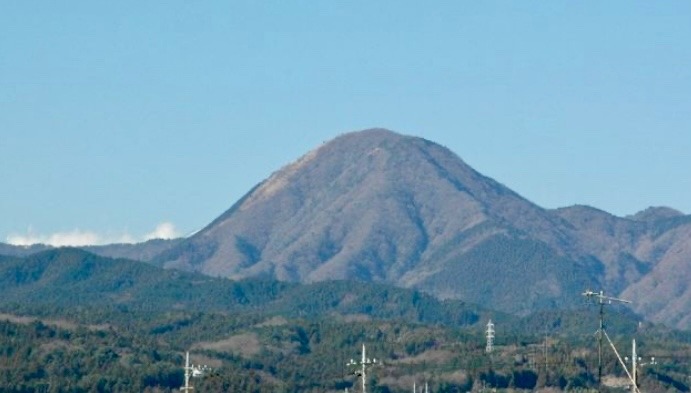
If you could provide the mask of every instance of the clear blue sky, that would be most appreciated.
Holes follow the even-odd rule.
[[[444,2],[396,1],[80,1],[60,2],[32,0],[0,3],[0,242],[21,237],[44,241],[54,234],[94,235],[97,242],[127,239],[140,240],[162,223],[171,223],[181,235],[202,228],[273,171],[340,133],[377,126],[428,139],[448,147],[473,167],[547,209],[582,203],[622,216],[650,206],[666,205],[691,214],[691,2],[611,1],[448,1]]]

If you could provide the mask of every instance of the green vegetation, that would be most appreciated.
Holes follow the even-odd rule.
[[[70,320],[0,321],[0,381],[6,392],[88,392],[175,391],[183,382],[182,368],[184,351],[190,350],[193,364],[208,364],[213,369],[203,377],[192,379],[197,391],[286,392],[309,392],[340,391],[355,384],[357,379],[345,365],[350,358],[358,359],[361,343],[367,343],[369,355],[383,362],[372,369],[370,384],[374,392],[409,392],[413,382],[428,382],[432,392],[456,392],[486,386],[502,389],[534,389],[551,386],[558,389],[593,388],[596,369],[594,343],[591,335],[572,337],[498,334],[496,350],[490,357],[485,352],[481,328],[453,328],[411,323],[398,320],[349,320],[343,317],[307,319],[266,318],[258,314],[226,315],[217,313],[176,311],[156,314],[118,310],[81,308]],[[642,380],[647,391],[688,391],[688,355],[691,351],[690,337],[656,333],[638,335],[639,354],[656,354],[657,365],[644,366]],[[605,364],[605,374],[624,375],[617,363],[608,351]],[[618,335],[615,339],[618,348],[629,348],[626,338]],[[87,325],[76,320],[91,320]]]
[[[75,249],[46,251],[27,258],[0,258],[0,313],[0,392],[174,392],[183,384],[184,353],[189,350],[193,364],[207,364],[212,371],[192,380],[196,392],[318,392],[357,391],[357,378],[345,363],[360,356],[361,344],[367,344],[368,355],[382,362],[369,373],[371,392],[410,392],[414,381],[420,386],[428,381],[431,392],[459,392],[482,388],[535,390],[545,388],[564,390],[594,389],[597,364],[593,332],[596,326],[594,306],[570,311],[545,312],[520,319],[457,302],[441,302],[422,293],[372,284],[337,282],[303,285],[263,281],[236,282],[165,270],[141,263],[103,258]],[[656,356],[656,363],[642,366],[642,389],[648,392],[689,391],[691,334],[647,325],[639,327],[634,316],[611,309],[607,328],[621,352],[629,352],[631,338],[636,336],[641,357]],[[497,323],[496,349],[491,355],[485,354],[484,325],[490,317]],[[623,376],[623,370],[608,350],[604,367],[607,375]]]

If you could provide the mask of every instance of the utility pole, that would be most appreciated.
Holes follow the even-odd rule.
[[[637,391],[637,362],[636,343],[634,338],[632,341],[632,393],[636,393]]]
[[[632,352],[631,365],[632,369],[630,375],[631,382],[632,386],[631,393],[640,393],[640,390],[638,388],[638,368],[647,365],[656,365],[657,363],[655,357],[651,357],[648,363],[642,363],[642,358],[638,356],[637,351],[636,342],[634,338],[632,341]],[[628,362],[629,358],[625,356],[624,361]]]
[[[362,377],[362,393],[366,393],[366,369],[371,366],[377,363],[376,358],[370,359],[366,357],[366,348],[363,342],[362,349],[362,358],[359,364],[352,359],[351,359],[347,366],[362,366],[360,371],[355,370],[355,374]]]
[[[424,393],[429,393],[428,386],[428,382],[425,382],[425,386]],[[413,393],[417,393],[416,390],[416,381],[414,381],[413,386]]]
[[[543,348],[544,365],[544,369],[545,375],[547,374],[548,364],[548,336],[546,333]]]
[[[598,336],[598,383],[601,383],[602,379],[602,348],[603,336],[605,335],[604,312],[604,305],[612,304],[613,302],[626,303],[631,303],[631,301],[607,296],[605,296],[603,291],[597,292],[586,290],[582,295],[589,299],[595,299],[599,305],[599,327],[597,332]]]
[[[186,360],[184,369],[185,373],[184,372],[185,383],[184,387],[181,388],[181,391],[189,393],[194,388],[189,385],[189,381],[192,374],[193,367],[190,365],[189,360],[189,352],[186,352]]]

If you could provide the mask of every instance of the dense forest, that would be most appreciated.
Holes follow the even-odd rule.
[[[350,359],[359,360],[361,344],[366,344],[369,356],[379,360],[370,370],[368,382],[372,392],[408,392],[414,384],[428,383],[431,392],[460,392],[483,388],[532,390],[551,387],[558,390],[591,389],[596,387],[597,364],[596,347],[592,336],[533,335],[517,334],[498,327],[494,352],[487,354],[482,326],[461,328],[389,320],[376,320],[361,316],[331,316],[309,319],[290,319],[279,316],[265,317],[260,314],[235,315],[200,312],[172,311],[155,315],[123,310],[92,309],[83,308],[60,319],[40,319],[3,314],[0,323],[0,383],[4,392],[176,392],[183,384],[184,353],[190,351],[192,363],[210,367],[204,375],[191,381],[197,391],[260,392],[313,392],[358,390],[356,371],[346,366]],[[646,391],[688,391],[688,357],[691,352],[691,338],[687,333],[654,331],[636,333],[639,353],[644,357],[641,382]],[[604,362],[605,375],[622,379],[625,374],[609,349]],[[614,335],[615,345],[623,352],[631,346],[623,335]]]
[[[455,301],[440,301],[422,293],[373,284],[338,282],[303,285],[263,281],[230,281],[159,269],[139,262],[102,258],[77,250],[58,250],[23,258],[0,258],[1,282],[4,297],[0,301],[0,392],[176,392],[184,385],[185,352],[189,352],[192,365],[205,366],[203,374],[190,380],[197,392],[360,392],[358,370],[346,365],[352,360],[359,361],[363,343],[370,358],[378,360],[367,372],[368,392],[411,392],[414,382],[419,387],[427,384],[431,393],[488,390],[592,390],[623,391],[626,387],[625,372],[607,345],[603,361],[604,387],[597,384],[597,308],[585,303],[578,309],[546,311],[520,318]],[[623,356],[630,356],[631,338],[637,339],[641,390],[648,392],[689,391],[691,334],[639,322],[638,316],[615,306],[607,309],[607,332]],[[490,317],[495,323],[496,338],[493,352],[486,353],[485,327]]]

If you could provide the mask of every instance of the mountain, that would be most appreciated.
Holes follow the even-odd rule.
[[[441,298],[455,298],[488,304],[508,312],[527,313],[536,307],[559,306],[572,301],[561,296],[563,292],[574,293],[599,282],[590,274],[592,261],[575,259],[548,244],[569,244],[554,216],[495,181],[473,170],[448,149],[423,139],[403,136],[384,130],[371,130],[344,135],[325,144],[277,172],[256,187],[206,228],[158,257],[164,266],[237,279],[249,277],[268,277],[286,281],[307,282],[338,279],[384,282],[403,287],[422,289]],[[515,280],[517,268],[535,278],[530,286]],[[488,283],[478,292],[478,283]]]
[[[683,215],[668,208],[650,208],[627,218],[619,218],[599,210],[582,206],[569,207],[554,212],[566,220],[572,226],[575,245],[584,255],[591,255],[599,259],[605,267],[602,277],[606,288],[621,297],[633,301],[632,309],[652,321],[665,323],[680,328],[691,328],[691,288],[688,284],[691,280],[691,216]]]
[[[629,296],[634,302],[633,309],[654,321],[662,321],[678,327],[691,327],[688,279],[691,272],[691,218],[670,208],[654,208],[623,219],[585,205],[549,210],[536,205],[502,184],[475,171],[449,149],[424,139],[401,135],[381,128],[344,134],[318,147],[266,178],[204,229],[161,253],[153,260],[162,266],[236,279],[259,277],[294,282],[317,282],[327,280],[354,280],[383,283],[422,290],[440,298],[459,299],[519,315],[582,303],[580,294],[585,288],[602,289],[611,295]]]

